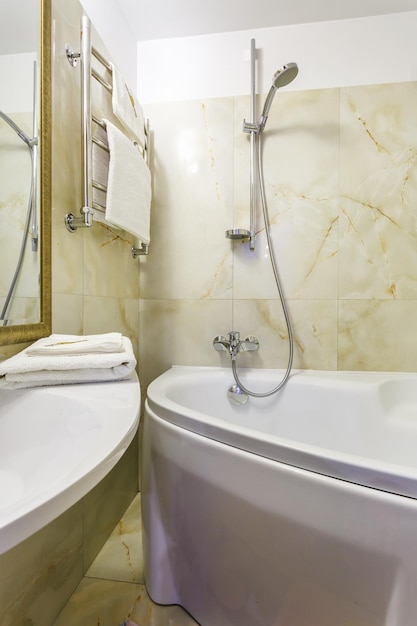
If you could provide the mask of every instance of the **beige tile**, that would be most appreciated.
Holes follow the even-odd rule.
[[[384,300],[352,300],[340,302],[339,338],[338,347],[338,369],[349,370],[386,371],[417,371],[417,334],[414,329],[417,316],[417,300],[396,301]]]
[[[139,294],[139,276],[140,260],[132,257],[131,250],[134,240],[132,236],[120,230],[112,229],[106,225],[96,222],[90,232],[84,238],[84,266],[83,270],[84,280],[84,294],[94,296],[105,296],[125,298],[137,298]]]
[[[294,359],[293,364],[294,368],[331,370],[336,369],[337,327],[337,301],[327,300],[288,300],[287,304],[294,340]],[[234,304],[234,329],[241,331],[241,336],[254,335],[260,340],[260,349],[256,352],[250,352],[239,355],[237,363],[241,367],[286,368],[288,363],[289,349],[287,328],[280,300],[240,300]],[[230,360],[226,353],[219,353],[223,365],[228,365]]]
[[[83,502],[84,562],[84,571],[89,567],[112,532],[117,523],[138,492],[138,442],[136,436],[131,443],[128,449],[114,469],[94,488],[84,497]]]
[[[127,582],[144,583],[143,568],[142,543],[141,506],[140,494],[138,494],[133,501],[117,525],[85,575],[90,578],[101,578]]]
[[[83,296],[83,333],[87,334],[111,332],[115,331],[120,332],[131,339],[133,348],[137,358],[139,314],[139,302],[135,299],[128,299],[111,297]]]
[[[77,585],[82,575],[82,517],[80,504],[76,504],[54,521],[4,554],[0,556],[0,622],[2,626],[13,626],[17,624],[35,624],[39,626],[49,626],[53,621]]]
[[[151,224],[151,248],[149,256],[141,268],[141,297],[152,299],[158,298],[167,299],[174,298],[211,299],[228,298],[230,294],[232,261],[229,244],[225,237],[225,230],[231,227],[233,194],[233,99],[221,99],[152,105],[146,108],[155,129],[153,151],[154,195]]]
[[[140,306],[140,321],[141,335],[139,355],[139,373],[142,384],[142,392],[144,398],[147,385],[155,378],[173,365],[219,365],[218,354],[211,345],[215,336],[226,333],[231,329],[232,319],[232,302],[224,300],[142,300]]]
[[[265,193],[269,216],[270,230],[280,275],[288,298],[313,299],[337,297],[338,203],[339,94],[337,89],[280,93],[262,136]],[[257,237],[254,252],[250,252],[247,245],[234,245],[234,298],[270,299],[277,295],[270,262],[260,199],[259,201],[256,222]],[[235,220],[243,223],[249,209],[249,196],[247,183],[249,174],[249,146],[241,131],[241,121],[247,113],[244,100],[236,98],[235,122]]]
[[[417,131],[414,120],[417,103],[417,90],[414,83],[356,87],[342,90],[341,111],[341,201],[340,256],[340,297],[350,299],[414,299],[417,294],[417,260],[415,202],[417,191]]]
[[[143,593],[142,585],[106,580],[99,580],[84,578],[79,585],[54,624],[54,626],[97,626],[118,626],[123,623],[124,619],[129,616],[138,599]]]
[[[163,606],[152,603],[143,585],[131,583],[91,579],[85,578],[80,584],[63,611],[55,622],[54,626],[113,626],[121,626],[124,620],[128,618],[140,626],[193,626],[199,626],[180,606]]]
[[[53,224],[52,229],[52,265],[53,269],[52,276],[52,292],[62,294],[81,295],[83,292],[83,267],[84,263],[83,246],[83,233],[78,231],[72,234],[67,231],[63,224],[63,215],[58,224]]]
[[[83,334],[83,297],[80,295],[54,293],[52,297],[52,324],[54,333],[71,334]]]

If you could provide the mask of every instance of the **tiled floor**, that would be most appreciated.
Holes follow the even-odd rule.
[[[54,626],[120,626],[126,620],[130,620],[139,626],[199,626],[180,606],[163,606],[153,603],[147,594],[144,582],[141,537],[140,495],[139,493],[118,524],[54,624]]]

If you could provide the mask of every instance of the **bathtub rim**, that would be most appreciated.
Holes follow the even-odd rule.
[[[155,415],[168,422],[196,434],[268,459],[327,476],[396,495],[417,499],[417,470],[407,466],[342,452],[332,454],[329,449],[271,435],[269,442],[259,431],[229,423],[227,429],[221,428],[225,421],[179,404],[163,394],[159,396],[164,402],[158,401],[158,395],[165,381],[182,374],[194,372],[200,375],[205,372],[216,372],[228,377],[228,383],[233,377],[230,368],[211,366],[193,366],[173,365],[149,384],[145,400],[145,413],[151,410]],[[309,370],[293,369],[291,376],[304,375],[320,378],[328,376],[347,381],[362,377],[373,378],[380,383],[392,380],[402,380],[415,379],[417,384],[417,373],[409,372],[377,372]],[[243,373],[260,375],[273,373],[277,379],[282,370],[242,368]],[[227,435],[223,439],[218,437],[220,430]],[[280,454],[275,454],[278,443]],[[180,408],[184,409],[182,414]]]

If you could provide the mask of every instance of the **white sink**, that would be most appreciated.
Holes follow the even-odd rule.
[[[133,439],[139,423],[140,399],[140,385],[135,373],[131,380],[105,383],[68,385],[20,390],[0,390],[0,555],[57,517],[86,494],[114,467]]]

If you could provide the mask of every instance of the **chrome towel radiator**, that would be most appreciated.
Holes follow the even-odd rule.
[[[105,132],[106,128],[104,122],[92,113],[91,98],[91,77],[111,95],[113,90],[112,82],[112,66],[92,44],[91,23],[88,17],[84,15],[81,19],[80,52],[76,54],[70,45],[66,45],[66,55],[69,62],[73,67],[77,67],[79,59],[81,70],[81,108],[82,130],[82,157],[83,205],[80,211],[80,216],[74,216],[71,212],[65,215],[65,224],[71,234],[79,228],[90,228],[93,224],[93,218],[94,212],[98,211],[104,216],[105,204],[93,198],[93,189],[97,190],[101,195],[106,194],[107,187],[93,177],[93,143],[100,150],[109,151],[107,142],[92,132],[92,121]],[[149,120],[146,120],[145,129],[145,143],[142,154],[145,160],[149,165]],[[148,254],[149,248],[148,244],[142,244],[140,248],[132,247],[132,254],[135,259],[139,255]],[[109,81],[105,80],[102,75],[92,67],[92,56],[96,59],[109,77]]]

